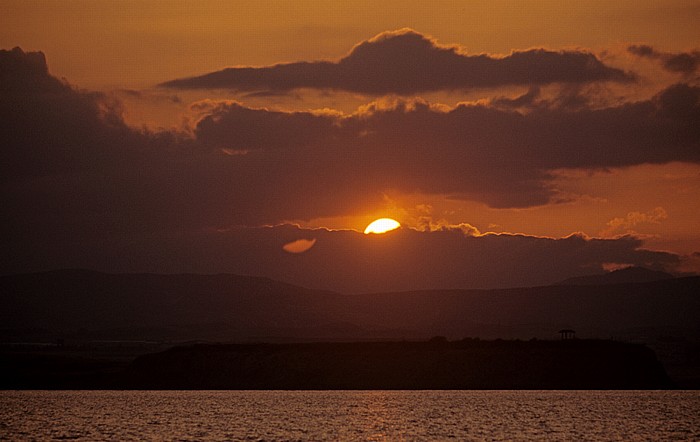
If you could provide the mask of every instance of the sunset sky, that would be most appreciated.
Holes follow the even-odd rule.
[[[475,1],[465,2],[173,1],[0,1],[0,105],[2,240],[4,249],[0,274],[79,267],[114,272],[225,272],[258,275],[315,288],[352,292],[422,288],[485,288],[551,284],[562,279],[635,265],[677,273],[700,273],[700,26],[699,1]],[[385,216],[399,221],[403,228],[381,235],[362,234],[369,222]]]

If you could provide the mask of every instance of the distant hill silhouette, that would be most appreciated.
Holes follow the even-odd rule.
[[[264,278],[224,274],[207,275],[185,274],[111,274],[82,270],[63,270],[0,277],[0,321],[5,329],[10,328],[61,330],[105,331],[104,338],[139,337],[180,339],[213,338],[229,339],[238,337],[237,331],[279,326],[295,328],[315,324],[319,316],[317,305],[338,297],[333,293],[310,290]],[[217,330],[223,328],[226,332],[217,337]]]
[[[641,283],[590,286],[582,285],[490,290],[440,290],[349,295],[305,289],[264,278],[232,275],[199,275],[111,274],[78,270],[0,276],[0,342],[50,342],[57,338],[72,340],[147,340],[176,341],[199,340],[238,342],[328,340],[423,339],[437,335],[458,339],[469,336],[485,338],[556,338],[559,329],[574,329],[579,337],[644,336],[651,335],[699,336],[700,298],[700,277],[680,278]]]
[[[665,280],[674,278],[674,276],[668,273],[660,271],[656,271],[640,267],[633,266],[601,274],[590,275],[578,277],[569,278],[554,285],[601,285],[612,284],[635,283],[649,282]]]

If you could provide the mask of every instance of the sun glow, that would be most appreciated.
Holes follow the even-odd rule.
[[[379,234],[387,232],[398,228],[401,226],[399,222],[389,218],[381,218],[374,221],[368,225],[364,231],[364,234],[374,233]]]

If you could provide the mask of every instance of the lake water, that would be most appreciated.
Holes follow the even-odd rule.
[[[700,392],[696,391],[5,391],[0,393],[0,439],[171,440],[541,440],[700,440]]]

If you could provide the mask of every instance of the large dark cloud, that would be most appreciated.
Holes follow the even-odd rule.
[[[458,48],[440,45],[423,35],[408,29],[383,33],[354,47],[349,54],[338,61],[299,62],[260,67],[235,67],[195,77],[165,82],[162,86],[183,89],[231,89],[241,91],[287,91],[300,88],[331,89],[371,94],[408,94],[444,90],[459,90],[517,84],[582,83],[598,81],[630,81],[634,77],[618,69],[607,66],[591,53],[579,51],[553,51],[538,49],[516,52],[501,58],[484,55],[465,55]]]
[[[306,112],[289,113],[247,108],[237,103],[216,103],[195,129],[198,142],[211,148],[247,154],[230,157],[230,164],[244,181],[272,200],[284,205],[288,201],[300,209],[308,200],[318,210],[323,210],[321,196],[329,192],[342,201],[357,201],[358,194],[368,198],[379,190],[394,189],[406,192],[441,193],[454,197],[482,201],[493,207],[524,207],[548,203],[556,196],[550,187],[549,171],[561,168],[601,168],[676,161],[700,161],[700,88],[679,84],[666,89],[651,100],[602,109],[585,108],[569,110],[543,102],[525,114],[486,105],[462,105],[446,110],[417,101],[399,102],[387,106],[373,105],[351,116],[317,115]],[[288,188],[295,200],[287,200],[278,193],[280,188]]]
[[[700,161],[700,88],[678,83],[649,100],[601,109],[576,107],[574,111],[542,100],[524,113],[509,110],[498,104],[461,105],[450,109],[432,107],[422,101],[399,101],[386,104],[374,103],[352,115],[251,109],[235,102],[205,102],[197,105],[203,116],[194,127],[194,139],[186,139],[170,132],[150,133],[129,129],[120,118],[119,109],[100,96],[78,91],[51,78],[42,64],[13,52],[5,55],[5,77],[15,72],[22,83],[5,94],[0,108],[3,116],[3,180],[13,180],[19,191],[44,187],[58,201],[64,198],[94,205],[91,214],[121,206],[137,224],[185,223],[191,225],[257,224],[354,213],[363,208],[376,207],[385,191],[435,193],[484,202],[494,207],[525,207],[551,202],[556,195],[550,186],[549,170],[564,168],[600,168],[675,161]],[[115,226],[130,224],[117,219]]]
[[[700,51],[694,51],[674,53],[659,51],[648,45],[630,45],[627,50],[633,54],[642,57],[659,60],[664,68],[669,71],[689,75],[695,73],[700,65]]]
[[[192,271],[225,271],[261,274],[310,286],[363,291],[438,286],[489,286],[543,283],[593,269],[605,261],[670,266],[678,256],[639,251],[639,240],[555,240],[517,236],[465,237],[459,232],[400,232],[381,243],[352,232],[303,232],[292,228],[246,229],[231,226],[275,223],[281,220],[359,213],[381,203],[384,190],[431,192],[478,200],[501,208],[546,203],[555,195],[549,186],[548,170],[564,167],[605,167],[677,160],[700,162],[699,88],[676,84],[651,100],[612,108],[567,110],[540,101],[525,114],[486,105],[462,105],[452,109],[435,108],[421,102],[399,102],[385,106],[374,104],[352,115],[251,109],[237,103],[199,103],[200,118],[191,138],[169,132],[150,133],[125,126],[117,104],[98,94],[80,91],[50,76],[41,54],[26,54],[18,50],[0,52],[0,75],[4,81],[0,103],[0,138],[2,142],[0,173],[1,235],[4,249],[0,272],[85,266],[105,270]],[[300,256],[284,253],[282,244],[306,237],[318,239],[313,248]]]
[[[274,228],[238,229],[201,235],[190,239],[193,248],[204,242],[208,249],[220,251],[213,260],[205,254],[198,258],[219,272],[229,269],[246,274],[259,274],[263,269],[266,276],[304,286],[350,292],[394,291],[436,287],[449,288],[469,287],[474,288],[546,285],[557,282],[571,275],[584,275],[598,272],[603,263],[626,263],[659,269],[672,268],[679,263],[679,256],[670,253],[641,250],[642,241],[629,237],[610,240],[590,239],[575,235],[561,239],[542,238],[522,235],[502,235],[468,236],[459,229],[425,232],[401,229],[384,234],[367,236],[353,231],[304,230],[291,226],[279,226]],[[304,254],[294,255],[282,251],[281,245],[300,238],[316,239],[314,246]],[[244,254],[229,254],[231,250],[246,250]],[[173,262],[176,270],[180,264],[179,260]]]
[[[2,264],[3,271],[32,270],[59,268],[86,268],[111,272],[230,273],[262,276],[302,286],[350,293],[443,288],[485,288],[548,285],[570,277],[599,273],[605,263],[619,263],[671,270],[679,265],[681,258],[672,253],[643,250],[641,241],[630,237],[614,239],[590,239],[580,236],[557,239],[518,235],[467,236],[459,229],[428,232],[402,229],[382,235],[366,235],[353,231],[306,230],[288,225],[273,227],[194,230],[188,232],[166,231],[125,236],[111,235],[104,237],[83,236],[78,242],[67,237],[53,236],[44,244],[26,244],[11,258],[5,254]],[[301,239],[315,240],[313,247],[300,255],[283,251],[284,244]],[[10,244],[18,243],[18,238],[10,238]]]

